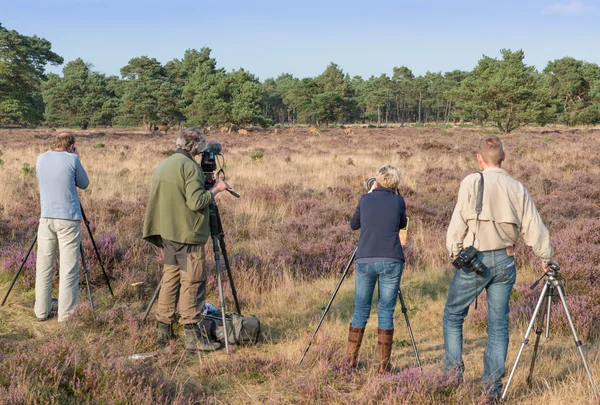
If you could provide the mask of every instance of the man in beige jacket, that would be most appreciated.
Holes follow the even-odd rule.
[[[469,306],[484,289],[487,293],[488,315],[488,337],[484,355],[483,381],[491,398],[498,398],[502,387],[501,379],[505,374],[505,363],[509,339],[508,328],[510,294],[516,278],[516,271],[513,248],[521,234],[524,240],[542,260],[542,266],[545,270],[554,257],[548,230],[542,221],[527,189],[501,168],[505,155],[501,141],[497,136],[487,136],[480,141],[477,159],[483,174],[483,188],[481,212],[478,216],[476,210],[481,175],[477,173],[467,176],[461,183],[457,201],[447,233],[447,248],[453,259],[465,248],[472,246],[478,251],[476,258],[485,265],[479,273],[468,266],[456,270],[450,286],[444,312],[443,327],[445,354],[444,365],[445,371],[457,371],[460,379],[465,368],[462,359],[462,328]]]

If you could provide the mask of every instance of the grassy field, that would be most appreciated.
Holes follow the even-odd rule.
[[[293,133],[252,132],[248,135],[210,133],[208,137],[222,142],[227,180],[242,197],[238,200],[224,192],[218,199],[235,282],[244,314],[256,314],[261,320],[264,340],[255,347],[234,347],[229,357],[222,351],[204,356],[185,352],[181,340],[154,358],[128,361],[131,354],[154,351],[155,322],[139,323],[160,275],[161,252],[140,239],[151,176],[156,166],[174,150],[174,134],[147,135],[128,130],[90,130],[76,133],[81,159],[90,177],[90,188],[79,193],[109,274],[116,297],[110,297],[84,230],[84,244],[89,262],[96,313],[93,319],[84,284],[74,320],[62,328],[55,319],[38,324],[32,311],[35,254],[27,262],[24,273],[0,313],[0,404],[185,404],[189,403],[248,404],[479,404],[485,400],[479,385],[486,337],[486,309],[484,297],[476,311],[472,307],[465,327],[466,381],[460,387],[442,378],[442,312],[452,271],[445,249],[445,233],[462,177],[477,170],[475,153],[479,137],[493,129],[424,127],[420,128],[356,128],[351,136],[336,128],[322,129],[315,135],[302,128]],[[506,170],[527,186],[549,229],[567,283],[568,301],[593,374],[600,384],[600,354],[598,348],[600,320],[600,131],[591,129],[542,128],[522,130],[502,137],[507,151]],[[425,373],[418,373],[403,317],[398,306],[392,362],[398,371],[382,377],[377,375],[376,310],[369,321],[356,373],[344,367],[348,325],[353,311],[354,272],[346,279],[303,365],[296,365],[359,237],[348,224],[367,179],[383,164],[396,164],[403,172],[402,191],[412,223],[406,248],[407,262],[401,284]],[[49,149],[55,133],[45,130],[4,130],[0,130],[0,292],[3,297],[36,232],[40,206],[34,167],[37,155]],[[550,341],[543,338],[531,390],[525,385],[532,345],[528,345],[510,392],[510,404],[593,404],[592,392],[560,307],[555,307]],[[518,276],[511,303],[510,343],[507,368],[511,369],[540,289],[531,292],[528,287],[542,272],[529,247],[517,245]],[[209,303],[218,304],[214,273],[209,279]],[[229,309],[233,309],[230,290],[226,288]]]

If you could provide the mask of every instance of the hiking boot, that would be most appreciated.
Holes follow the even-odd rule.
[[[348,364],[350,368],[357,368],[357,359],[362,340],[364,334],[365,328],[354,328],[351,324],[349,328],[348,345],[347,353],[348,355]]]
[[[379,361],[379,365],[378,374],[384,374],[391,371],[390,361],[392,348],[394,329],[384,329],[378,328],[378,345]]]
[[[220,342],[210,342],[206,337],[202,335],[201,331],[197,324],[185,324],[184,327],[184,345],[186,350],[209,351],[214,351],[220,349],[222,346]]]
[[[176,339],[176,335],[173,333],[173,329],[172,324],[168,324],[158,321],[157,322],[157,339],[156,341],[158,346],[167,346],[170,340]]]

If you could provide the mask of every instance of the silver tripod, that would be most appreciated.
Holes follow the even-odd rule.
[[[598,392],[595,385],[588,365],[582,349],[582,343],[578,336],[570,313],[565,298],[564,287],[562,284],[562,278],[559,274],[560,267],[555,264],[551,264],[548,271],[529,288],[534,289],[544,277],[546,278],[543,288],[531,319],[528,326],[514,365],[501,398],[501,401],[504,402],[516,369],[525,346],[529,341],[529,337],[536,319],[539,315],[536,331],[536,339],[529,373],[527,381],[531,388],[532,376],[535,365],[539,343],[545,320],[546,326],[546,338],[549,338],[552,299],[557,293],[560,298],[574,338],[576,346],[581,356],[583,364],[588,376],[595,397],[598,397]]]

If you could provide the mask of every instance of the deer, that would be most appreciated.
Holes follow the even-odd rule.
[[[273,134],[278,134],[279,132],[280,131],[276,128],[273,129]]]
[[[166,124],[167,125],[160,125],[156,126],[156,130],[160,131],[160,132],[164,131],[165,134],[167,134],[169,129],[170,129],[170,125]]]
[[[238,132],[238,134],[243,135],[248,135],[248,130],[244,129],[240,129],[236,132]]]
[[[288,129],[288,134],[293,134],[295,131],[295,126],[294,128],[293,126]]]
[[[346,128],[345,130],[344,128],[344,132],[346,135],[350,135],[354,133],[352,128]]]
[[[319,131],[318,130],[316,127],[312,126],[309,129],[309,133],[314,134],[315,134]]]
[[[227,131],[228,129],[227,127],[223,126],[221,127],[220,128],[220,133],[223,133]]]

